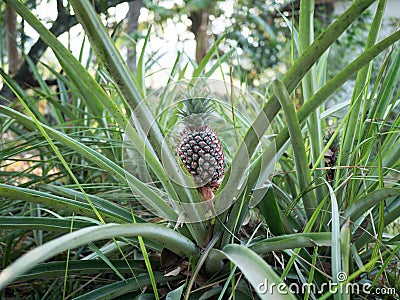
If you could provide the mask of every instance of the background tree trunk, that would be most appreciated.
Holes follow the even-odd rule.
[[[207,35],[208,25],[209,14],[210,14],[208,9],[202,9],[198,11],[194,11],[190,14],[190,18],[192,23],[191,31],[194,33],[196,41],[196,62],[199,64],[202,60],[206,54],[209,48],[209,36]]]
[[[129,3],[129,10],[126,17],[127,19],[127,34],[131,37],[136,41],[135,34],[137,32],[138,28],[138,19],[140,15],[140,10],[142,6],[143,2],[142,0],[136,0],[134,1]],[[127,58],[127,62],[128,66],[132,72],[133,73],[135,73],[137,68],[136,61],[136,44],[134,43],[130,43],[128,47]]]
[[[15,74],[19,67],[20,63],[20,56],[17,44],[17,16],[14,10],[6,3],[5,12],[5,16],[6,38],[6,42],[8,61],[8,70],[9,74]]]

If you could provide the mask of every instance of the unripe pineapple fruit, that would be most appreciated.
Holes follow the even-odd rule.
[[[209,98],[188,98],[183,100],[183,108],[178,111],[181,117],[185,126],[180,135],[180,139],[178,143],[178,154],[187,171],[194,177],[194,181],[197,187],[203,191],[202,187],[214,188],[218,188],[224,173],[225,164],[224,157],[223,148],[217,134],[207,123],[212,111],[211,103]]]

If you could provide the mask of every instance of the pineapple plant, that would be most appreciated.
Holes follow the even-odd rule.
[[[194,182],[205,200],[209,200],[213,198],[213,189],[217,189],[224,174],[225,166],[225,160],[223,151],[223,147],[217,134],[213,128],[207,123],[213,110],[212,107],[211,99],[206,97],[189,97],[182,100],[184,106],[177,111],[185,127],[180,133],[180,137],[177,148],[178,155],[185,168],[194,179]]]

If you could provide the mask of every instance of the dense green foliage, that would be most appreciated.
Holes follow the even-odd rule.
[[[88,64],[76,57],[32,14],[28,6],[17,0],[7,0],[8,4],[35,30],[56,56],[57,66],[30,64],[39,86],[28,89],[22,87],[1,69],[0,74],[4,84],[9,86],[17,100],[12,106],[0,105],[0,222],[1,288],[3,298],[46,299],[110,299],[122,297],[133,299],[285,299],[346,299],[355,298],[382,299],[381,292],[399,296],[400,234],[399,230],[400,204],[399,174],[400,116],[393,113],[399,103],[400,51],[398,45],[400,34],[398,30],[379,41],[378,36],[386,1],[380,0],[361,53],[346,63],[334,74],[328,76],[330,46],[340,47],[339,38],[364,12],[374,0],[357,0],[329,26],[319,24],[321,33],[314,39],[313,1],[301,1],[298,19],[285,23],[292,29],[290,54],[283,58],[291,65],[281,77],[259,88],[249,85],[244,89],[232,86],[233,74],[228,74],[220,81],[209,79],[223,69],[236,49],[221,55],[220,50],[229,48],[234,31],[216,39],[201,61],[181,62],[185,52],[179,52],[174,65],[160,90],[154,91],[146,84],[152,63],[145,55],[151,36],[147,35],[138,60],[136,73],[132,75],[110,34],[88,0],[69,0],[97,58],[90,56]],[[211,98],[213,114],[206,122],[213,122],[223,145],[227,164],[224,179],[215,194],[212,207],[205,203],[182,167],[176,152],[176,138],[181,125],[176,115],[182,107],[181,100],[187,89]],[[355,84],[347,100],[326,110],[323,105],[337,90],[355,76]],[[371,76],[371,66],[377,58],[383,61],[376,76]],[[44,80],[43,72],[56,78],[56,89]],[[351,293],[344,292],[350,283],[361,288]],[[339,119],[334,115],[344,107],[347,113]],[[266,27],[262,27],[264,37],[272,36]],[[194,76],[186,77],[189,64]],[[339,287],[339,292],[329,288],[331,283]],[[304,283],[312,288],[300,290]],[[264,50],[259,43],[254,51]]]

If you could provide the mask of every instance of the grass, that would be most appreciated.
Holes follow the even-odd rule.
[[[218,46],[225,42],[225,36],[220,36],[198,66],[193,61],[194,77],[184,79],[186,65],[180,65],[180,53],[163,90],[156,94],[146,89],[146,68],[143,49],[137,74],[131,74],[114,43],[87,1],[73,0],[71,4],[101,64],[94,74],[67,50],[20,1],[10,0],[10,4],[22,18],[34,28],[55,54],[64,74],[44,65],[58,78],[59,86],[57,93],[40,80],[41,86],[30,93],[25,92],[2,71],[2,80],[13,89],[23,108],[0,106],[1,134],[12,138],[2,143],[0,155],[0,216],[2,268],[0,283],[3,298],[88,299],[127,297],[141,299],[232,299],[345,299],[376,296],[375,290],[384,288],[399,295],[399,231],[400,203],[399,170],[400,116],[394,113],[399,97],[400,52],[397,48],[400,32],[395,32],[379,42],[377,37],[386,1],[379,1],[363,53],[332,78],[327,77],[329,48],[340,36],[374,1],[357,1],[317,38],[313,39],[312,9],[314,1],[302,1],[299,26],[291,24],[293,35],[293,64],[281,79],[275,81],[264,91],[247,92],[234,87],[228,82],[220,82],[222,93],[215,90],[215,81],[208,78],[225,63],[229,63],[229,55],[218,56]],[[204,203],[196,189],[190,187],[191,179],[181,168],[171,139],[179,128],[179,121],[174,115],[182,94],[189,88],[200,94],[207,92],[214,98],[214,109],[218,112],[212,125],[218,128],[228,162],[225,178],[215,196],[215,213]],[[338,120],[334,115],[336,109],[325,110],[323,105],[334,92],[355,75],[356,82],[346,116]],[[371,286],[372,294],[334,293],[327,288],[296,293],[270,293],[273,287],[281,286],[283,292],[294,285],[326,286],[330,282],[343,286],[348,283]],[[386,56],[376,80],[371,79],[371,64],[382,55]],[[328,125],[334,134],[324,142]],[[300,100],[294,92],[300,85],[303,92]],[[36,76],[40,78],[40,71],[33,66]],[[51,113],[46,113],[42,107],[48,107]]]

